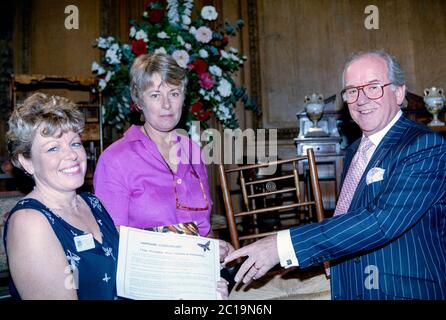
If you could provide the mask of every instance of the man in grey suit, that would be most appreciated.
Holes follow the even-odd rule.
[[[352,118],[362,130],[362,138],[352,144],[348,149],[345,161],[342,186],[334,217],[321,222],[291,228],[260,240],[234,252],[225,259],[226,263],[240,257],[247,256],[235,277],[236,281],[248,282],[259,278],[279,262],[284,267],[298,266],[303,268],[330,260],[331,268],[331,299],[446,299],[446,140],[426,127],[410,120],[403,115],[400,109],[404,99],[406,90],[403,71],[395,58],[383,51],[354,54],[344,67],[342,97],[347,104]]]

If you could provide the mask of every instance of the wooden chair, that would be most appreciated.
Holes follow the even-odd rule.
[[[280,221],[284,216],[297,218],[297,223],[307,223],[315,220],[319,222],[324,218],[324,211],[317,170],[313,149],[307,149],[307,155],[289,159],[279,160],[263,164],[246,165],[225,170],[224,165],[219,164],[219,174],[225,207],[230,236],[232,245],[237,249],[241,247],[242,241],[249,241],[276,233],[280,228]],[[238,178],[243,201],[242,209],[236,211],[231,195],[233,191],[229,185],[229,174],[238,174]],[[290,171],[270,176],[261,176],[257,172],[271,165],[275,165],[283,168],[290,167]],[[265,215],[278,217],[272,221],[277,223],[270,224],[270,230],[265,230],[265,225],[261,228],[259,223]],[[247,217],[252,217],[251,224],[242,224]],[[298,173],[298,168],[305,168],[308,162],[308,169]],[[306,162],[299,166],[298,162]],[[274,199],[281,199],[275,202]]]

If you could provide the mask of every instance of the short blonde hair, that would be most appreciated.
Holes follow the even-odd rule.
[[[7,136],[9,156],[14,166],[20,169],[24,170],[17,158],[21,154],[26,158],[31,158],[31,147],[40,125],[43,125],[39,133],[43,136],[58,136],[70,131],[81,134],[84,128],[84,117],[81,111],[78,110],[76,104],[66,98],[58,96],[51,96],[41,93],[35,93],[29,97],[20,105],[15,108],[8,121],[9,128]]]
[[[153,78],[154,74],[158,74],[160,76],[163,83],[180,86],[184,91],[187,85],[187,77],[184,69],[179,66],[175,60],[170,55],[161,53],[142,55],[135,59],[130,72],[130,86],[131,96],[133,100],[140,109],[143,106],[142,95],[147,88],[153,86]]]

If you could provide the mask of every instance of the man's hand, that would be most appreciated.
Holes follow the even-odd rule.
[[[219,238],[219,246],[220,258],[220,262],[223,262],[225,258],[235,250],[231,244],[223,240],[220,240]]]
[[[266,274],[266,272],[280,262],[277,249],[277,235],[272,235],[259,240],[251,244],[241,248],[228,255],[224,261],[225,264],[236,259],[245,256],[249,256],[240,268],[235,277],[235,281],[238,282],[243,278],[243,283],[248,283],[253,279],[257,279]]]

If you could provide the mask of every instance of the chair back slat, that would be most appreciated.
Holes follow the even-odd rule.
[[[271,208],[265,208],[248,211],[237,213],[234,214],[235,217],[239,217],[256,214],[263,213],[267,213],[277,211],[283,211],[288,210],[294,208],[303,207],[312,205],[316,205],[314,201],[309,201],[311,202],[295,203],[286,205],[270,207]]]
[[[245,206],[249,212],[250,208],[250,207],[248,199],[249,197],[247,193],[246,187],[245,180],[242,169],[240,172],[240,184],[242,192],[244,202]]]
[[[302,194],[300,190],[300,186],[299,175],[296,167],[296,163],[297,162],[293,161],[293,175],[296,188],[296,196],[299,201],[300,202],[304,202],[304,200],[302,196]]]
[[[273,181],[271,182],[282,180],[289,179],[294,177],[294,174],[289,174],[291,175],[287,175],[279,177],[269,178],[265,179],[261,179],[253,181],[246,182],[246,185],[250,185],[261,184],[263,183]]]
[[[246,165],[226,170],[223,165],[219,165],[219,174],[231,241],[236,249],[240,248],[241,242],[248,241],[276,233],[282,226],[282,219],[293,217],[300,222],[307,223],[314,218],[320,222],[324,217],[324,211],[316,164],[313,150],[309,148],[306,156],[297,157],[273,161],[268,163]],[[237,174],[242,197],[242,205],[234,206],[230,188],[227,175]],[[257,170],[271,165],[277,166],[279,174],[275,174],[270,177],[258,176]],[[281,169],[286,166],[288,171],[283,173]],[[305,167],[304,162],[308,162],[308,171]],[[233,207],[242,208],[235,211]],[[315,218],[313,212],[317,213]]]
[[[288,193],[294,191],[296,191],[296,188],[287,188],[285,189],[273,191],[269,191],[260,193],[254,193],[247,196],[249,198],[255,198],[262,197],[266,196],[271,195],[282,193]]]

